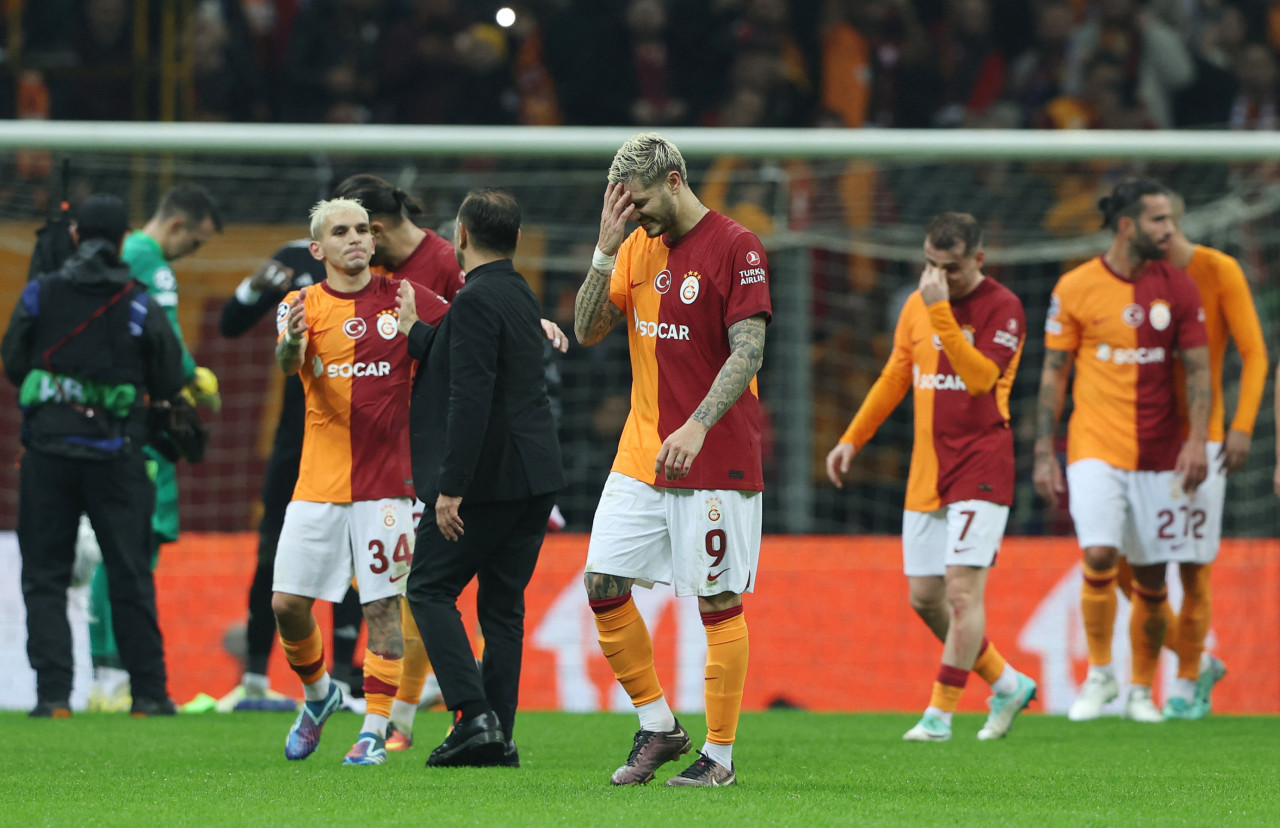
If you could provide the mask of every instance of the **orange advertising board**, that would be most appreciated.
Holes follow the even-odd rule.
[[[942,648],[909,608],[897,537],[765,537],[756,592],[744,600],[751,641],[751,658],[743,708],[756,711],[780,703],[822,711],[916,711],[926,706]],[[1040,682],[1038,710],[1065,712],[1085,671],[1085,646],[1079,614],[1079,553],[1072,538],[1007,538],[987,587],[988,636],[1015,666]],[[174,698],[182,703],[202,691],[218,697],[237,684],[240,667],[223,645],[229,631],[244,623],[248,583],[254,570],[256,534],[187,534],[175,546],[165,547],[157,574],[157,591]],[[630,710],[599,651],[581,577],[587,542],[586,535],[550,535],[527,593],[526,642],[521,691],[521,707],[530,710]],[[1212,576],[1214,616],[1209,647],[1226,662],[1230,674],[1214,693],[1214,712],[1280,714],[1280,540],[1226,540]],[[677,601],[668,589],[634,590],[655,642],[659,674],[669,699],[677,710],[701,710],[705,640],[694,600]],[[278,648],[271,660],[272,687],[299,696],[298,684]],[[1128,673],[1127,605],[1122,597],[1114,653],[1121,677]],[[988,690],[974,675],[960,709],[982,711]],[[1157,679],[1156,698],[1177,667],[1167,652]],[[463,595],[463,615],[474,629],[474,586]],[[329,630],[327,605],[317,602],[322,629]],[[1181,587],[1171,578],[1171,600],[1178,604]]]

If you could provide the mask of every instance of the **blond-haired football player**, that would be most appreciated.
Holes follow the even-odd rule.
[[[275,563],[272,605],[286,657],[304,685],[305,703],[287,737],[286,758],[303,760],[317,748],[324,723],[342,702],[342,693],[326,671],[322,640],[311,609],[315,599],[339,601],[355,576],[369,633],[364,662],[366,713],[361,731],[343,764],[370,765],[386,762],[385,734],[402,669],[401,599],[413,554],[412,485],[408,445],[408,406],[412,365],[405,340],[398,331],[397,300],[398,280],[374,277],[369,268],[374,242],[366,209],[353,199],[335,199],[318,203],[311,212],[311,254],[325,264],[326,279],[319,284],[287,295],[278,307],[276,360],[286,374],[301,373],[306,399],[306,420],[298,482],[286,511]],[[419,313],[439,321],[447,306],[439,299],[422,303]]]
[[[733,752],[748,662],[748,636],[741,595],[754,589],[762,521],[761,411],[754,378],[763,361],[766,324],[771,314],[768,266],[760,240],[744,227],[703,205],[690,189],[684,160],[676,146],[653,132],[633,136],[618,151],[609,170],[597,248],[575,303],[575,332],[580,344],[595,345],[620,321],[627,325],[633,376],[632,408],[594,519],[586,565],[586,586],[604,654],[636,708],[641,723],[627,760],[610,778],[614,785],[646,784],[657,768],[689,751],[692,742],[668,705],[654,667],[652,640],[630,594],[633,584],[671,583],[677,596],[696,596],[707,636],[705,699],[708,735],[698,758],[667,785],[722,786],[736,782]],[[640,225],[628,235],[628,222]]]

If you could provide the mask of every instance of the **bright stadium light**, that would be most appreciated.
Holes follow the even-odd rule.
[[[502,7],[497,11],[495,16],[497,24],[504,28],[509,28],[516,22],[516,14],[514,10],[508,7]]]

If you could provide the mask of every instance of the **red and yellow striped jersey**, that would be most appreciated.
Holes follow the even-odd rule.
[[[408,442],[408,407],[413,361],[408,354],[407,340],[399,334],[396,298],[399,281],[375,276],[364,288],[352,293],[337,292],[325,281],[308,288],[304,301],[308,328],[300,375],[305,391],[306,411],[301,463],[293,500],[342,503],[413,495]],[[424,321],[440,320],[447,305],[438,300],[419,302]],[[287,294],[277,312],[278,329],[282,337],[289,307],[298,291]]]
[[[688,476],[674,482],[659,478],[654,471],[655,460],[665,438],[685,423],[705,397],[730,354],[728,327],[756,315],[770,316],[769,270],[762,243],[753,233],[721,214],[711,210],[675,244],[666,237],[650,238],[638,227],[620,247],[610,285],[610,300],[623,311],[627,328],[633,377],[631,407],[612,470],[654,485],[677,488],[747,490],[762,491],[761,416],[756,379],[710,430]]]
[[[1259,319],[1245,275],[1236,259],[1218,250],[1197,244],[1186,270],[1198,289],[1205,315],[1205,327],[1208,340],[1211,393],[1211,407],[1208,431],[1208,440],[1221,442],[1225,437],[1225,410],[1222,379],[1224,359],[1228,340],[1233,339],[1243,360],[1236,410],[1230,428],[1248,434],[1252,433],[1268,376],[1267,351]],[[1185,387],[1182,377],[1182,364],[1177,363],[1179,412],[1185,412]]]
[[[918,291],[910,294],[895,329],[893,353],[841,440],[861,448],[913,387],[914,439],[905,510],[929,512],[953,502],[974,499],[1012,506],[1014,479],[1013,435],[1009,425],[1009,398],[1025,339],[1025,315],[1020,300],[1007,288],[986,277],[968,296],[927,307]],[[994,383],[988,392],[974,394],[964,377],[974,380],[994,363]],[[954,356],[944,349],[945,328],[958,325],[965,345],[956,344]]]
[[[1186,274],[1164,261],[1149,261],[1134,280],[1127,280],[1111,270],[1100,256],[1062,275],[1052,295],[1046,325],[1046,348],[1075,353],[1074,408],[1068,427],[1068,462],[1092,457],[1124,470],[1173,470],[1181,445],[1181,423],[1176,409],[1175,352],[1207,344],[1203,310],[1195,285]]]

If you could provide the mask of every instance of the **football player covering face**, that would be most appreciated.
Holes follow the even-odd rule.
[[[679,186],[679,173],[671,172],[665,179],[654,184],[647,188],[642,187],[638,178],[631,178],[625,185],[633,209],[629,219],[638,223],[651,239],[669,231],[676,223],[678,207],[674,187]]]
[[[972,292],[984,278],[981,269],[985,260],[985,251],[978,247],[971,255],[966,255],[963,241],[957,241],[949,248],[937,248],[927,238],[923,246],[926,264],[918,287],[927,306],[943,300],[963,298]]]

